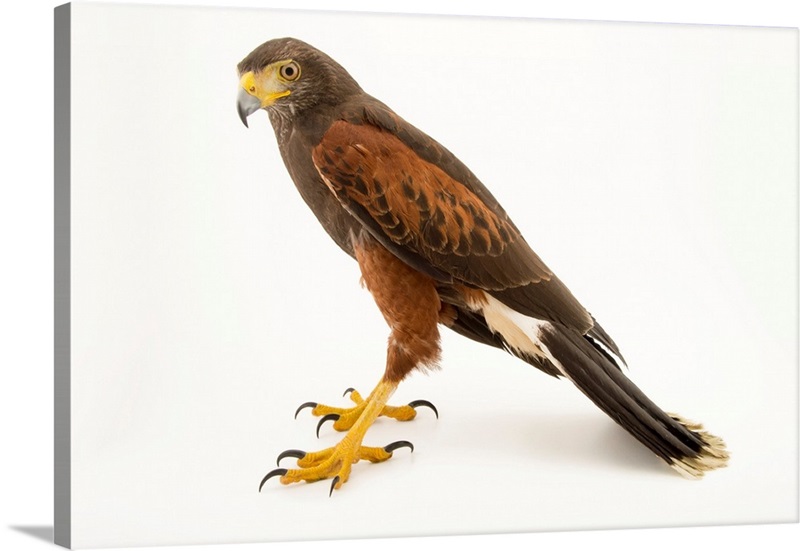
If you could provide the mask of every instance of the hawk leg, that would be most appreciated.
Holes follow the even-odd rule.
[[[349,478],[353,464],[363,459],[373,462],[382,462],[391,457],[394,450],[400,447],[409,447],[413,452],[413,446],[406,441],[396,442],[383,448],[362,446],[362,442],[368,429],[381,414],[401,419],[414,413],[413,403],[396,409],[386,405],[388,400],[402,380],[414,370],[435,367],[440,354],[438,325],[441,303],[432,278],[413,269],[393,255],[367,234],[363,233],[352,241],[362,274],[362,278],[391,329],[384,376],[365,401],[356,392],[350,395],[356,404],[354,408],[337,410],[324,406],[314,405],[315,413],[326,416],[339,415],[338,421],[345,419],[340,427],[348,432],[336,446],[315,452],[288,450],[279,456],[278,461],[286,457],[297,458],[298,469],[278,468],[267,474],[261,482],[261,487],[272,477],[279,476],[282,484],[304,481],[308,482],[333,478],[330,492],[341,487]]]

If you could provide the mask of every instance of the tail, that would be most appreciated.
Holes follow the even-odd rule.
[[[570,380],[594,403],[646,447],[687,478],[701,478],[705,472],[726,466],[729,456],[723,440],[702,430],[702,426],[686,420],[677,415],[666,413],[653,402],[632,382],[622,372],[612,352],[617,352],[612,340],[604,342],[605,333],[600,327],[586,335],[559,324],[543,321],[520,314],[489,296],[489,301],[482,311],[491,330],[502,335],[510,351],[522,359],[535,358],[531,363],[548,371],[554,371]]]

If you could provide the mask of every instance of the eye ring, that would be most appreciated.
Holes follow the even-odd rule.
[[[300,75],[300,67],[295,61],[290,61],[280,67],[279,71],[280,77],[287,81],[293,81],[298,79]]]

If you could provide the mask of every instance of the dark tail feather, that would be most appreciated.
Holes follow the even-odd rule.
[[[683,475],[692,478],[700,478],[707,471],[725,466],[729,457],[723,440],[703,431],[701,426],[687,421],[676,415],[664,412],[621,372],[605,351],[592,340],[570,329],[548,324],[540,334],[540,339],[552,363],[600,408],[638,440]]]

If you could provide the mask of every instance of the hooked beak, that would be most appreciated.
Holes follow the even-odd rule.
[[[237,110],[240,118],[245,127],[249,127],[247,120],[248,116],[262,108],[260,99],[247,92],[244,88],[240,88],[237,98]]]

